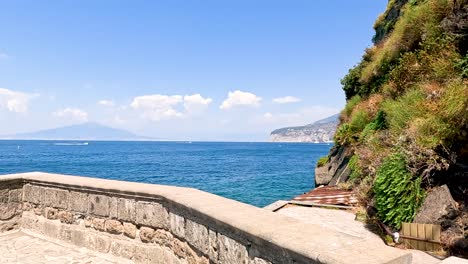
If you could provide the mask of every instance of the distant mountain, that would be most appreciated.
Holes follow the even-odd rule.
[[[151,140],[151,138],[143,137],[139,136],[127,131],[113,128],[92,122],[89,122],[81,124],[68,126],[38,131],[29,133],[25,133],[1,137],[5,139],[25,139],[48,140]]]
[[[281,128],[273,131],[270,135],[270,141],[275,142],[304,142],[323,143],[327,143],[332,142],[339,120],[339,115],[337,114],[329,117],[304,126],[290,127]]]

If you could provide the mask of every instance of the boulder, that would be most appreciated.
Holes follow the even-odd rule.
[[[328,173],[328,163],[323,166],[315,168],[315,186],[324,185],[328,184],[331,180],[332,179],[332,175]]]
[[[429,192],[417,214],[413,221],[414,223],[431,224],[441,224],[442,226],[446,225],[446,222],[457,217],[459,213],[457,206],[457,204],[453,198],[447,185],[443,185],[433,189]]]
[[[349,157],[347,149],[344,147],[340,147],[334,146],[330,151],[330,159],[324,166],[315,168],[315,185],[327,185],[334,186],[342,182],[344,182],[349,178],[350,172],[348,167]]]

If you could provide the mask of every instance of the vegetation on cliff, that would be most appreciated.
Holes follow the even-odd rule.
[[[416,213],[423,200],[425,191],[434,186],[450,183],[458,170],[466,175],[468,156],[468,0],[390,0],[386,11],[377,20],[374,26],[376,33],[373,46],[365,51],[361,62],[351,69],[341,82],[346,95],[347,103],[340,117],[340,123],[335,136],[335,143],[353,153],[350,158],[349,167],[351,172],[349,180],[359,192],[364,203],[372,204],[376,209],[379,220],[398,229],[402,221],[411,221]],[[458,200],[467,200],[468,186],[462,184],[454,193],[462,196]]]

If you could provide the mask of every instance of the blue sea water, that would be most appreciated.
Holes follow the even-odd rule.
[[[194,142],[121,142],[99,141],[78,142],[62,141],[0,141],[0,174],[37,171],[95,177],[120,180],[191,187],[261,207],[281,199],[288,199],[314,188],[314,168],[318,158],[327,154],[331,146],[327,144],[285,143]]]

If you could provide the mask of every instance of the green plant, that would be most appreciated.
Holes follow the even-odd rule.
[[[369,116],[367,112],[362,110],[359,110],[354,113],[353,114],[350,123],[350,131],[353,133],[360,133],[366,126],[370,121],[370,120]]]
[[[343,112],[346,116],[350,116],[354,107],[360,102],[361,102],[361,97],[358,95],[356,95],[354,96],[348,100],[343,111]]]
[[[456,66],[460,71],[462,79],[463,78],[468,78],[468,55],[467,53],[464,57],[456,61]]]
[[[424,198],[424,192],[421,186],[421,177],[413,177],[406,167],[407,162],[404,156],[399,153],[395,153],[386,158],[377,171],[377,176],[374,185],[375,198],[378,217],[385,223],[398,229],[400,228],[402,222],[410,222],[414,217]]]
[[[323,167],[328,161],[329,157],[328,156],[324,156],[320,158],[319,158],[317,162],[317,167]]]
[[[348,163],[348,166],[351,172],[349,178],[349,179],[352,183],[361,178],[362,174],[362,170],[359,164],[359,159],[357,155],[353,155],[350,159]]]
[[[390,129],[396,134],[400,134],[404,129],[408,127],[410,121],[418,117],[425,115],[427,111],[423,104],[425,100],[425,96],[423,92],[417,89],[414,89],[407,92],[402,96],[396,100],[388,100],[383,103],[383,110],[386,114],[386,120]]]

